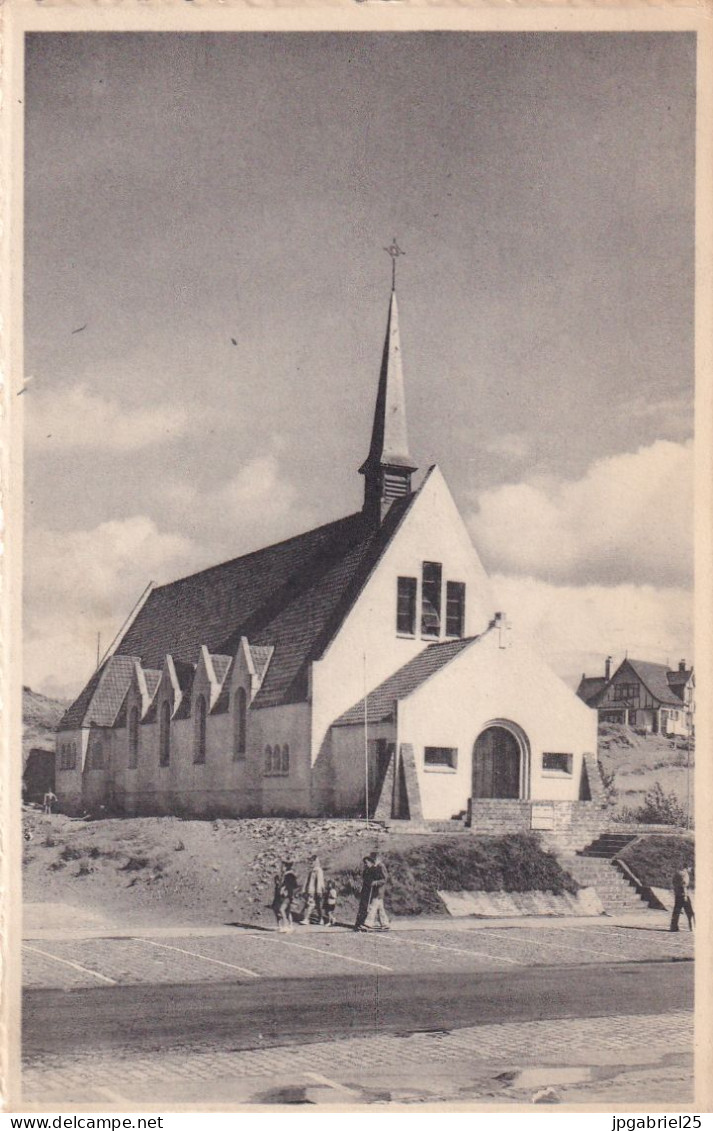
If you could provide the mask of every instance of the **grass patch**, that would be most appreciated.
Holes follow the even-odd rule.
[[[641,882],[648,886],[671,888],[673,873],[683,867],[690,870],[692,885],[695,881],[695,849],[693,840],[682,836],[669,835],[643,837],[627,846],[619,855]]]
[[[388,907],[397,915],[444,914],[444,905],[437,894],[438,890],[451,891],[548,891],[558,894],[577,891],[577,882],[563,870],[553,854],[544,850],[538,838],[531,834],[514,834],[501,837],[464,837],[445,842],[421,845],[400,851],[386,851],[381,855],[389,872],[387,899]],[[341,897],[357,897],[361,891],[361,867],[342,870],[335,877]]]

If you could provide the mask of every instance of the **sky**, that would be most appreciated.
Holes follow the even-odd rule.
[[[534,634],[545,657],[569,683],[600,670],[608,653],[672,663],[691,656],[695,37],[678,33],[131,34],[36,33],[26,42],[25,285],[25,560],[25,682],[49,694],[75,695],[94,669],[98,632],[105,648],[150,580],[161,583],[359,509],[388,304],[391,265],[384,249],[396,235],[400,246],[398,290],[411,452],[421,468],[439,463],[512,624]]]

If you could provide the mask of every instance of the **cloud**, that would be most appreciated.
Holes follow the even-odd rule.
[[[189,414],[185,408],[174,404],[153,405],[137,408],[128,408],[117,401],[101,397],[81,383],[55,392],[41,389],[39,382],[32,386],[27,398],[26,418],[27,422],[26,437],[29,445],[38,445],[51,435],[55,447],[98,449],[105,451],[130,452],[182,436],[188,428]]]
[[[645,422],[648,427],[655,428],[659,436],[663,435],[683,439],[692,436],[694,420],[694,408],[692,395],[685,393],[675,397],[669,397],[652,400],[642,395],[632,398],[622,409],[631,420]]]
[[[574,686],[584,671],[589,675],[603,674],[605,657],[612,654],[617,664],[627,651],[634,658],[675,665],[681,657],[692,658],[693,626],[692,593],[684,588],[626,584],[614,586],[556,586],[531,577],[495,575],[492,579],[493,589],[515,632],[530,637],[538,650],[556,671]]]
[[[102,649],[107,647],[151,579],[159,584],[300,532],[314,524],[314,516],[298,502],[297,492],[283,474],[277,453],[281,444],[275,440],[274,451],[247,461],[230,479],[210,490],[185,481],[161,484],[157,499],[161,512],[161,527],[146,514],[103,523],[90,530],[58,531],[41,528],[28,529],[25,551],[25,683],[48,694],[74,696],[92,672],[96,657],[97,632],[101,633]]]
[[[526,434],[518,432],[508,432],[506,433],[496,433],[482,445],[482,450],[491,455],[513,462],[519,462],[523,460],[529,455],[532,446],[530,438]]]
[[[569,480],[553,477],[533,478],[478,493],[475,512],[468,517],[470,530],[487,566],[505,573],[529,575],[554,582],[620,584],[629,582],[662,586],[688,585],[692,571],[692,503],[693,457],[692,442],[678,443],[662,440],[633,452],[604,458],[593,463],[581,479]]]
[[[212,488],[184,481],[163,481],[155,483],[155,500],[169,524],[181,524],[181,528],[188,531],[200,549],[202,564],[208,564],[227,556],[237,556],[296,534],[314,525],[316,518],[311,508],[300,501],[295,486],[284,473],[278,455],[281,441],[276,436],[272,443],[272,451],[251,459],[237,469],[233,476]]]
[[[28,532],[25,545],[25,682],[50,694],[75,694],[92,672],[96,657],[97,633],[101,633],[102,650],[107,647],[149,581],[163,582],[191,568],[195,550],[191,542],[179,535],[162,533],[151,519],[141,514],[122,521],[104,522],[92,530],[58,531],[37,528]]]

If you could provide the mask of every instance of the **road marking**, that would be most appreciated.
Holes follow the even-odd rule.
[[[509,963],[516,965],[526,965],[520,961],[504,956],[495,956],[487,953],[469,949],[464,949],[408,939],[401,937],[397,939],[392,936],[381,936],[387,940],[399,944],[404,943],[408,945],[425,947],[431,949],[448,951],[461,954],[486,958],[492,961]]]
[[[328,957],[393,972],[393,968],[382,964],[347,956],[330,951],[297,943],[275,938],[269,934],[250,934],[248,937],[260,939],[266,941],[293,947],[313,952],[319,954],[324,957]]]
[[[134,941],[157,947],[174,951],[197,958],[210,963],[236,970],[240,972],[256,978],[261,978],[260,974],[252,970],[230,963],[212,958],[192,951],[147,939],[138,938],[132,941]]]
[[[303,1075],[336,1090],[341,1091],[353,1096],[359,1096],[359,1092],[343,1084],[333,1080],[319,1073],[308,1071],[304,1071]]]
[[[618,954],[604,950],[593,950],[587,947],[581,946],[576,947],[550,941],[549,937],[546,943],[536,943],[534,938],[520,938],[509,933],[497,932],[490,929],[490,933],[496,937],[506,938],[512,941],[526,945],[539,946],[544,948],[546,946],[556,949],[573,951],[577,953],[588,953],[597,956],[605,956],[617,959],[621,959],[621,954]]]
[[[74,962],[59,957],[51,953],[29,945],[25,943],[22,948],[27,950],[53,960],[58,963],[71,967],[79,971],[90,975],[106,983],[116,985],[116,980]]]

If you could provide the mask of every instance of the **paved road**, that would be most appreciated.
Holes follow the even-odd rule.
[[[49,1054],[117,1049],[165,1051],[174,1048],[228,1047],[239,1050],[339,1036],[454,1029],[500,1022],[657,1013],[693,1008],[693,964],[664,961],[550,966],[471,972],[456,971],[382,974],[378,970],[341,977],[277,978],[261,981],[143,985],[108,985],[65,992],[46,988],[25,990],[23,1021],[24,1051],[27,1061]]]

